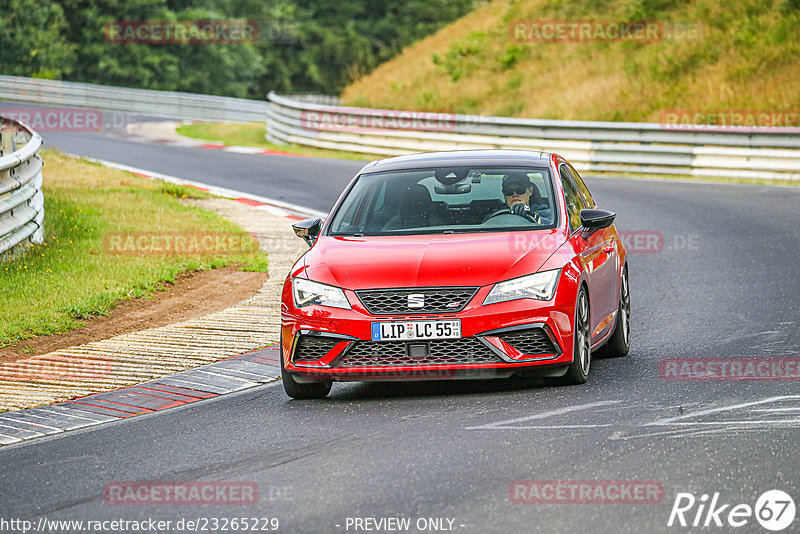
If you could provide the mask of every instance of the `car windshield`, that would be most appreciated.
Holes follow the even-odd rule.
[[[456,168],[437,168],[371,173],[361,175],[334,214],[327,234],[335,236],[360,235],[403,235],[445,233],[465,233],[547,229],[555,226],[554,191],[549,168],[511,167],[460,167]]]

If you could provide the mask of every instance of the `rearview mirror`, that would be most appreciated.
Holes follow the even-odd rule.
[[[301,238],[311,247],[316,240],[320,232],[321,226],[321,219],[317,218],[309,218],[297,222],[292,225],[292,227],[296,235]]]
[[[448,185],[434,184],[434,192],[440,195],[455,194],[465,194],[471,191],[471,184],[458,184]]]
[[[609,227],[614,221],[616,214],[607,210],[595,209],[582,209],[580,212],[580,218],[582,227],[588,230],[594,230]]]

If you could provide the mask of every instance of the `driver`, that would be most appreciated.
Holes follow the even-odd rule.
[[[533,198],[535,187],[526,173],[522,172],[513,172],[504,176],[502,180],[502,191],[504,196],[505,202],[511,213],[524,217],[538,224],[542,224],[542,220],[539,214],[530,208],[533,200],[537,208],[541,200],[537,190],[535,196],[540,198]]]

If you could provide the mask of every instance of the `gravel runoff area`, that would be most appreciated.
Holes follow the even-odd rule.
[[[212,198],[190,201],[195,205],[212,210],[253,234],[269,257],[269,278],[255,295],[231,307],[197,318],[161,327],[139,331],[31,357],[0,365],[0,412],[17,410],[118,389],[176,373],[265,347],[279,341],[280,315],[280,292],[286,273],[307,247],[292,231],[290,219],[272,212],[268,206],[253,206],[227,199]]]

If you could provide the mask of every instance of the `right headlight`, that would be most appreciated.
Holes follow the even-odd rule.
[[[525,298],[530,298],[538,300],[549,300],[553,298],[560,270],[555,270],[545,271],[498,283],[494,286],[484,301],[483,305]]]
[[[294,278],[292,281],[292,287],[295,304],[298,308],[310,305],[316,305],[348,309],[352,309],[342,289],[324,284],[301,278]]]

